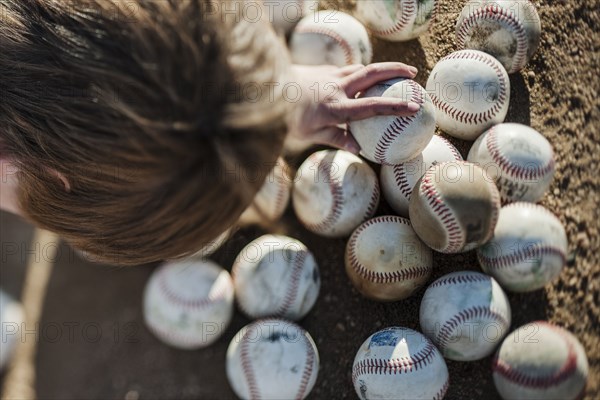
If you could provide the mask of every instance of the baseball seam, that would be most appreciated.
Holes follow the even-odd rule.
[[[301,400],[305,397],[309,382],[311,377],[313,373],[313,366],[315,354],[314,355],[314,350],[308,338],[304,334],[303,338],[306,349],[306,356],[305,367],[303,371],[302,377],[296,399]]]
[[[534,168],[525,168],[515,164],[502,153],[499,146],[496,125],[490,129],[486,142],[487,149],[494,162],[500,167],[502,171],[506,173],[512,177],[517,179],[528,180],[538,179],[543,177],[554,170],[555,166],[554,156],[552,156],[549,162],[544,166],[537,166]]]
[[[344,54],[345,59],[345,63],[348,65],[355,64],[353,57],[353,50],[350,44],[340,35],[336,32],[330,29],[325,28],[318,26],[301,26],[296,28],[295,33],[304,34],[313,34],[322,35],[326,36],[330,38],[340,47]]]
[[[463,50],[449,55],[443,58],[440,62],[456,59],[467,59],[481,62],[492,68],[495,72],[499,82],[499,87],[498,98],[494,105],[486,111],[475,113],[468,112],[455,107],[438,98],[436,94],[432,92],[429,94],[434,105],[440,110],[454,119],[462,123],[469,124],[482,124],[487,122],[497,115],[503,106],[507,99],[507,85],[502,71],[498,65],[498,62],[489,55],[472,52],[467,50]]]
[[[511,66],[510,73],[516,72],[525,66],[527,58],[528,44],[527,36],[524,28],[521,22],[517,20],[510,10],[507,10],[497,4],[492,4],[475,10],[464,19],[457,33],[457,39],[459,48],[464,48],[466,41],[471,34],[471,30],[475,27],[478,22],[482,20],[491,20],[507,26],[514,34],[517,41],[517,45]]]
[[[289,280],[288,289],[281,305],[275,314],[275,316],[284,316],[290,309],[290,308],[295,301],[298,293],[300,277],[302,273],[305,262],[308,255],[308,251],[300,251],[296,252],[292,268],[292,272]]]
[[[385,29],[375,29],[370,23],[369,28],[372,33],[377,36],[389,36],[401,31],[405,29],[409,25],[411,18],[416,12],[416,0],[406,1],[396,3],[400,6],[402,13],[400,17],[397,21],[392,27]]]
[[[460,284],[482,282],[489,282],[491,278],[489,276],[482,274],[468,274],[464,275],[460,275],[448,277],[443,277],[437,280],[430,285],[429,288],[433,288],[442,286],[447,285]]]
[[[214,302],[225,298],[231,291],[229,285],[222,285],[219,289],[212,293],[210,293],[208,297],[195,300],[185,299],[181,297],[168,286],[165,276],[166,274],[166,269],[159,272],[158,281],[159,287],[168,299],[170,301],[185,308],[204,308],[214,304]]]
[[[379,202],[380,196],[380,190],[378,181],[375,178],[375,183],[369,204],[368,203],[367,209],[363,218],[363,220],[365,220],[373,216],[376,210],[376,208]]]
[[[463,246],[464,239],[462,230],[454,213],[445,203],[436,188],[431,175],[435,171],[429,170],[422,178],[419,190],[426,200],[431,210],[440,220],[446,232],[447,240],[446,246],[440,249],[441,252],[458,252]]]
[[[249,334],[252,329],[248,328],[241,338],[240,353],[240,363],[242,370],[243,376],[245,379],[248,389],[250,400],[256,400],[260,398],[260,393],[259,388],[254,375],[254,371],[252,367],[250,358],[249,349],[250,342],[248,339]]]
[[[478,252],[478,256],[479,262],[487,268],[492,269],[500,269],[513,266],[519,263],[529,261],[532,259],[539,259],[546,256],[558,256],[562,261],[563,266],[567,258],[566,257],[565,253],[560,249],[556,247],[536,245],[533,249],[529,247],[523,250],[519,250],[513,253],[501,256],[489,257]]]
[[[549,376],[536,377],[527,375],[523,372],[512,368],[510,365],[499,358],[499,353],[496,354],[492,362],[492,368],[493,372],[498,374],[509,381],[516,384],[531,388],[542,389],[557,385],[565,381],[573,374],[577,367],[577,355],[573,344],[571,338],[567,336],[559,329],[548,323],[543,323],[560,336],[566,343],[568,349],[567,359],[561,368],[555,373]]]
[[[374,154],[375,159],[380,163],[384,164],[388,164],[387,155],[389,148],[398,136],[402,135],[407,127],[416,119],[418,113],[409,116],[399,117],[393,119],[379,139],[375,147]],[[411,95],[409,100],[422,106],[425,101],[423,92],[420,86],[411,80],[406,80],[407,84],[411,87]]]
[[[361,225],[353,234],[348,244],[349,252],[349,261],[354,271],[360,276],[368,281],[380,284],[384,284],[420,278],[430,273],[430,268],[423,266],[416,266],[398,271],[388,272],[376,272],[371,270],[360,262],[356,253],[356,246],[359,236],[370,227],[378,223],[401,223],[410,227],[410,221],[404,218],[393,216],[382,216],[370,220]]]
[[[333,227],[341,215],[342,211],[342,206],[344,198],[342,186],[338,179],[333,177],[332,174],[331,164],[320,160],[317,171],[323,173],[317,175],[326,179],[332,196],[332,204],[328,214],[321,222],[315,223],[308,223],[307,221],[303,221],[305,226],[310,230],[317,233],[325,233]]]
[[[457,328],[463,323],[474,318],[487,318],[495,321],[501,324],[502,327],[507,328],[509,327],[509,323],[507,317],[485,306],[474,306],[461,311],[446,321],[435,336],[435,342],[439,349],[443,352],[452,338],[452,335]]]

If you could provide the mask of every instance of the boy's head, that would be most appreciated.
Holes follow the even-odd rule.
[[[193,253],[232,225],[247,206],[274,165],[286,131],[284,118],[287,107],[280,94],[289,64],[281,43],[265,23],[240,16],[237,2],[207,2],[200,0],[90,0],[84,1],[18,0],[0,2],[0,144],[19,167],[19,204],[23,213],[36,224],[62,235],[67,241],[107,262],[126,265],[151,262]]]

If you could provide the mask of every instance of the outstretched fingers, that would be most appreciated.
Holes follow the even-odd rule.
[[[359,92],[365,90],[379,82],[395,78],[414,78],[418,71],[416,68],[399,62],[382,62],[368,65],[362,68],[358,68],[355,72],[343,78],[342,85],[348,97],[353,98]]]
[[[368,97],[348,100],[336,104],[331,108],[331,112],[336,123],[348,122],[365,119],[377,116],[407,116],[412,115],[420,109],[420,105],[413,102],[409,102],[389,97]]]

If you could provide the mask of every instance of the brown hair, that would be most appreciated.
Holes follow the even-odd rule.
[[[235,1],[214,3],[198,0],[89,0],[83,1],[11,0],[0,2],[0,141],[19,167],[19,205],[27,217],[40,226],[62,235],[67,241],[106,262],[123,265],[152,262],[193,253],[231,226],[252,200],[279,155],[286,128],[284,118],[287,108],[278,83],[285,78],[289,63],[281,44],[267,24],[238,15],[224,14],[207,5],[241,9]],[[69,191],[56,176],[67,177]]]

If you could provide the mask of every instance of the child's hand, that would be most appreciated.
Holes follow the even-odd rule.
[[[347,122],[364,119],[379,115],[390,115],[405,116],[413,114],[420,109],[418,104],[397,99],[377,97],[356,99],[355,96],[378,82],[399,77],[414,78],[417,72],[416,68],[401,63],[388,62],[367,65],[353,65],[340,68],[333,66],[306,66],[294,65],[292,81],[286,92],[287,101],[295,102],[296,107],[289,117],[289,135],[293,135],[295,140],[315,144],[325,144],[358,154],[360,147],[354,138],[344,129]]]

